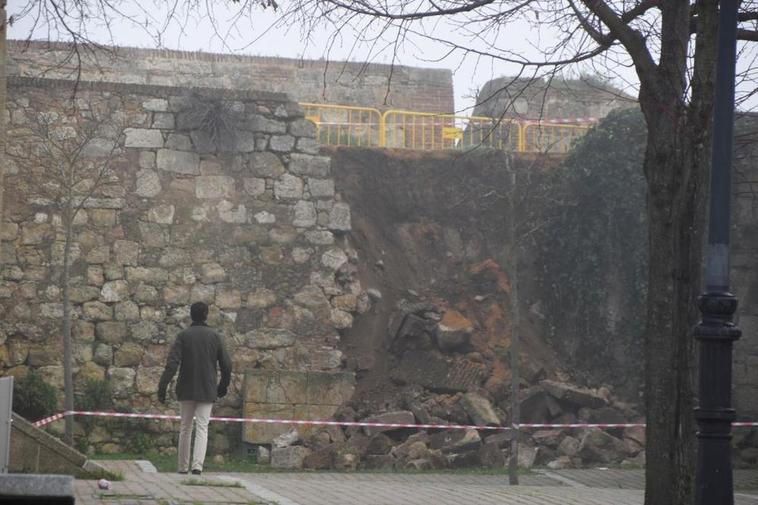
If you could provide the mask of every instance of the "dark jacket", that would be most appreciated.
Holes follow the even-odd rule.
[[[216,400],[218,390],[226,391],[231,379],[231,360],[225,348],[222,338],[211,328],[204,324],[193,323],[190,327],[179,333],[170,351],[164,371],[160,379],[158,390],[160,398],[165,398],[166,390],[169,383],[179,367],[179,375],[176,387],[176,394],[179,401],[191,400],[201,402],[212,402]],[[217,363],[221,373],[221,379],[217,387]]]

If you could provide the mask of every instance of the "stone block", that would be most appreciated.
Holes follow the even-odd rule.
[[[153,366],[151,367],[139,367],[136,372],[135,385],[137,391],[142,394],[157,394],[159,381],[163,371],[163,366]]]
[[[290,157],[289,169],[291,173],[295,174],[321,178],[329,177],[330,172],[330,167],[331,161],[329,157],[325,156],[315,156],[304,154],[292,153]]]
[[[393,378],[407,384],[418,384],[436,392],[451,392],[472,390],[480,386],[484,377],[485,371],[484,365],[464,360],[445,359],[429,352],[410,350],[404,353],[398,366],[390,372]]]
[[[274,291],[264,288],[258,288],[254,292],[248,293],[246,306],[249,308],[256,309],[266,308],[275,304],[277,300],[277,297]]]
[[[201,199],[224,198],[233,196],[235,192],[235,181],[232,177],[220,175],[206,175],[204,176],[199,176],[195,178],[195,196]]]
[[[150,198],[157,196],[161,192],[162,188],[159,176],[153,169],[142,169],[137,172],[136,181],[136,194],[141,197]]]
[[[175,208],[173,204],[163,204],[150,208],[147,213],[147,221],[150,222],[160,224],[172,224],[174,220]]]
[[[105,377],[105,369],[92,361],[90,361],[83,364],[74,375],[74,380],[77,387],[83,389],[88,382],[97,381],[102,381]]]
[[[153,116],[152,128],[161,129],[165,129],[172,130],[175,126],[175,119],[173,113],[161,112],[156,112]]]
[[[143,109],[147,111],[159,112],[163,112],[168,111],[168,101],[164,99],[154,98],[144,101],[142,104]]]
[[[485,398],[475,393],[466,393],[461,399],[461,404],[463,408],[476,426],[500,426],[500,420],[489,401]]]
[[[136,371],[132,368],[120,367],[109,367],[107,374],[111,384],[113,395],[117,398],[127,398],[134,390],[134,384],[136,375]]]
[[[45,239],[52,238],[52,229],[49,224],[43,223],[38,224],[36,223],[26,223],[21,226],[21,243],[24,245],[40,245]]]
[[[218,286],[216,290],[216,305],[221,309],[238,309],[241,305],[241,295],[239,290],[228,286]]]
[[[247,210],[244,204],[240,204],[235,207],[233,203],[227,200],[221,200],[216,206],[219,216],[222,221],[228,223],[243,224],[247,222]]]
[[[285,169],[279,157],[272,153],[268,152],[262,152],[258,153],[253,153],[250,158],[250,170],[252,175],[264,178],[277,178],[285,173]]]
[[[96,226],[111,226],[115,225],[117,220],[116,211],[112,209],[90,209],[88,212],[91,222]]]
[[[592,409],[602,408],[608,403],[602,396],[591,390],[549,380],[544,380],[539,383],[544,389],[547,392],[556,399],[571,403],[579,407],[586,407]]]
[[[313,202],[301,200],[294,205],[293,210],[294,216],[292,222],[293,226],[301,228],[309,228],[315,226],[317,221],[317,214]]]
[[[246,195],[253,196],[259,196],[265,193],[266,188],[265,179],[263,178],[252,177],[252,178],[243,178],[244,191]]]
[[[157,153],[157,169],[180,174],[191,175],[199,175],[199,155],[192,152],[164,149],[160,149]]]
[[[118,265],[137,265],[139,256],[140,246],[138,242],[125,240],[116,240],[114,246],[115,260]]]
[[[85,318],[94,321],[105,321],[113,319],[113,308],[100,302],[94,301],[90,302],[84,303],[82,307],[82,312]]]
[[[315,124],[311,121],[304,119],[298,119],[289,124],[289,130],[290,134],[299,137],[315,137],[316,133],[316,128]]]
[[[117,280],[113,281],[109,281],[104,283],[100,293],[100,301],[105,302],[118,302],[125,299],[129,296],[129,288],[127,282],[123,280]]]
[[[278,199],[298,199],[302,198],[304,185],[302,179],[290,174],[283,174],[274,184],[274,196]]]
[[[252,131],[266,133],[286,133],[286,124],[282,121],[275,119],[268,118],[259,114],[252,114],[248,116],[247,127]]]
[[[273,135],[269,142],[269,147],[271,151],[280,152],[288,152],[292,151],[295,146],[295,138],[289,135]]]
[[[155,152],[151,151],[141,151],[139,155],[138,166],[142,169],[154,169],[156,165],[156,157]]]
[[[336,329],[344,329],[351,328],[353,324],[354,320],[353,316],[348,312],[338,309],[332,309],[330,315],[330,320]]]
[[[245,339],[247,347],[255,349],[273,349],[292,346],[295,342],[297,337],[294,333],[286,329],[272,328],[262,328],[249,331],[245,335]]]
[[[159,259],[159,266],[166,268],[173,268],[179,266],[191,264],[191,259],[190,252],[186,250],[177,248],[166,248]]]
[[[5,241],[12,241],[16,239],[18,235],[19,226],[15,223],[7,221],[4,221],[0,227],[0,240]]]
[[[334,204],[334,205],[329,213],[328,227],[330,230],[343,232],[351,230],[351,214],[349,205],[346,203],[339,202]]]
[[[260,211],[253,216],[258,224],[274,224],[276,221],[276,216],[267,211]]]
[[[320,152],[321,146],[317,140],[312,138],[298,138],[296,145],[296,150],[303,153],[308,154],[319,154]]]
[[[330,179],[325,179],[307,178],[308,187],[311,197],[318,199],[333,198],[335,194],[334,180]]]
[[[213,285],[196,284],[192,286],[191,291],[190,297],[192,303],[199,301],[203,302],[210,305],[215,303],[216,297],[216,287]]]
[[[321,263],[326,267],[332,270],[337,270],[345,264],[348,260],[346,253],[341,249],[336,247],[326,251],[322,254]]]
[[[243,430],[243,440],[248,443],[255,444],[269,444],[275,438],[290,430],[292,426],[281,424],[245,423]],[[282,405],[246,402],[243,406],[243,417],[279,419],[294,419],[295,415],[295,410],[293,405]]]
[[[200,278],[203,283],[214,283],[223,282],[226,278],[226,272],[224,268],[217,263],[207,263],[200,266]]]
[[[96,336],[99,341],[111,344],[119,344],[126,338],[126,324],[123,322],[104,321],[96,324]]]
[[[271,451],[271,467],[281,469],[302,469],[305,458],[311,453],[310,449],[302,446],[289,446],[291,447],[277,448],[273,448]]]
[[[330,245],[334,243],[334,236],[331,231],[321,230],[312,230],[310,231],[306,231],[305,234],[306,241],[312,244],[317,245]]]
[[[126,267],[126,277],[128,281],[136,283],[139,282],[146,282],[155,283],[164,282],[168,279],[168,275],[165,269],[154,267],[149,267],[138,266],[134,267]]]
[[[114,365],[120,367],[134,367],[140,364],[145,351],[142,345],[135,344],[137,343],[126,342],[117,349],[114,356]]]
[[[125,147],[146,148],[162,148],[164,144],[163,136],[161,130],[151,129],[128,128],[124,130],[125,136]]]
[[[132,340],[143,342],[148,341],[158,336],[158,328],[154,321],[140,321],[129,325],[129,335]]]
[[[362,421],[369,423],[396,424],[415,424],[415,417],[411,411],[394,411],[392,412],[387,412],[367,417]],[[372,436],[381,433],[395,431],[404,428],[388,426],[365,426],[364,430],[367,436]]]
[[[154,247],[159,248],[166,247],[170,242],[169,233],[167,227],[157,223],[151,223],[140,221],[139,224],[139,233],[142,240],[142,244],[147,247]]]
[[[163,298],[165,303],[173,305],[186,305],[189,301],[190,290],[188,286],[182,286],[172,285],[170,286],[166,286],[163,290]]]

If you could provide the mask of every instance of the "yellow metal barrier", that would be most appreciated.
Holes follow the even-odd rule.
[[[342,146],[382,147],[382,120],[380,111],[372,108],[313,103],[300,103],[306,118],[314,123],[317,129],[317,138],[322,145]]]
[[[538,123],[532,122],[524,125],[522,129],[523,135],[523,144],[520,152],[544,152],[563,153],[568,152],[574,140],[586,134],[589,129],[588,125]]]
[[[508,120],[501,121],[486,117],[428,113],[399,110],[388,110],[382,116],[385,139],[384,147],[429,150],[464,149],[480,146],[502,149],[517,149],[521,133],[519,124]]]
[[[318,139],[321,144],[333,146],[380,147],[426,150],[466,149],[482,146],[519,152],[568,152],[574,139],[584,135],[590,129],[588,125],[546,123],[474,116],[462,116],[400,110],[388,110],[382,114],[378,109],[361,107],[314,103],[301,103],[306,118],[316,125]]]

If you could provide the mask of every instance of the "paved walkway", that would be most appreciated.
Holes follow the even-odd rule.
[[[509,487],[507,476],[463,474],[333,473],[302,473],[204,474],[199,485],[187,485],[188,477],[174,474],[145,472],[135,462],[125,461],[104,462],[109,468],[123,472],[125,480],[114,483],[110,491],[98,490],[96,481],[76,481],[77,504],[84,505],[148,505],[231,504],[258,505],[416,505],[457,505],[461,504],[494,505],[643,505],[643,471],[594,469],[580,470],[545,470],[521,477],[521,486]],[[758,470],[735,471],[736,505],[758,505]],[[220,487],[235,484],[242,487]]]

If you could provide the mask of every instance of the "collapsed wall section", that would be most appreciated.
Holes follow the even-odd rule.
[[[61,199],[56,198],[57,175],[33,163],[43,146],[33,135],[43,121],[55,140],[75,136],[86,119],[106,111],[109,115],[96,138],[84,143],[80,166],[89,167],[108,160],[112,168],[105,183],[98,186],[89,178],[76,187],[76,202],[84,202],[72,225],[70,294],[73,310],[74,382],[80,395],[89,381],[109,380],[117,409],[156,410],[157,384],[172,340],[189,322],[189,303],[202,300],[210,305],[210,324],[222,330],[232,357],[235,374],[229,394],[215,411],[221,415],[241,415],[242,377],[247,369],[336,372],[342,367],[338,330],[350,325],[362,287],[348,271],[356,255],[344,245],[344,235],[350,228],[350,210],[335,191],[329,157],[319,155],[312,124],[304,119],[298,106],[281,94],[80,82],[72,102],[73,82],[14,78],[9,81],[9,122],[2,239],[0,305],[5,316],[0,324],[0,374],[20,376],[34,370],[61,391],[63,387],[61,323],[63,315],[61,273],[66,230]],[[99,445],[128,443],[106,430],[98,431]],[[169,439],[156,439],[156,446],[172,444]]]

